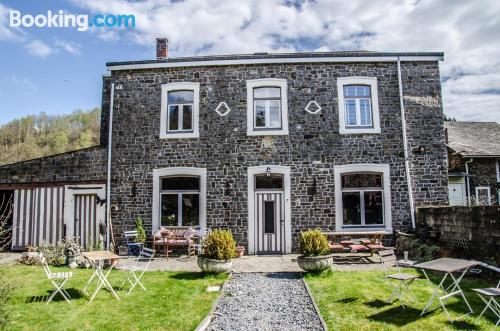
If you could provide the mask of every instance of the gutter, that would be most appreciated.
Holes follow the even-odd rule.
[[[112,140],[112,131],[113,119],[114,97],[114,83],[111,83],[110,106],[109,112],[108,127],[108,133],[107,156],[107,173],[106,196],[106,247],[108,251],[110,247],[110,241],[111,235],[110,231],[111,213],[110,195],[111,185],[111,162]]]
[[[168,62],[149,61],[123,62],[115,62],[107,63],[106,67],[108,71],[131,70],[144,69],[167,68],[187,67],[210,66],[250,65],[251,64],[267,64],[320,63],[348,63],[373,62],[418,61],[432,62],[433,61],[442,61],[445,57],[441,55],[415,56],[387,56],[382,55],[378,56],[335,56],[313,57],[299,57],[295,58],[287,57],[258,58],[242,59],[218,59],[204,60],[200,59],[172,61]]]
[[[404,153],[405,165],[405,169],[407,181],[408,193],[410,205],[411,220],[412,224],[412,228],[415,229],[415,209],[413,197],[412,184],[410,170],[410,163],[409,159],[408,146],[406,124],[405,113],[403,93],[403,88],[401,74],[401,60],[398,56],[397,60],[398,80],[400,100],[401,117],[402,125],[402,130]]]
[[[473,160],[472,158],[467,161],[465,161],[466,179],[467,192],[467,196],[468,206],[472,205],[471,204],[471,199],[470,195],[471,195],[470,189],[469,176],[470,178],[468,164],[473,162]]]

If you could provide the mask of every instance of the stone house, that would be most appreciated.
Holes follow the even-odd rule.
[[[449,197],[450,205],[489,205],[500,204],[500,124],[493,122],[445,122],[449,167]]]
[[[109,197],[113,232],[118,239],[125,230],[132,229],[136,218],[141,216],[149,236],[161,226],[194,226],[231,229],[238,243],[247,247],[249,253],[289,253],[297,249],[299,231],[316,228],[326,231],[383,231],[388,233],[413,227],[415,210],[418,206],[448,205],[448,178],[439,68],[443,53],[417,53],[343,52],[232,55],[168,58],[167,39],[158,39],[156,60],[107,63],[109,74],[103,77],[101,147],[0,167],[0,189],[12,190],[17,204],[14,224],[30,224],[24,238],[50,241],[43,233],[37,237],[37,226],[52,221],[37,214],[37,201],[31,203],[29,190],[42,188],[43,200],[55,195],[45,188],[61,187],[65,209],[57,224],[65,225],[66,233],[83,234],[96,222],[103,222],[89,206],[99,205],[106,195],[107,166],[111,169]],[[30,216],[25,207],[27,200],[37,216]],[[28,242],[15,238],[18,247]]]

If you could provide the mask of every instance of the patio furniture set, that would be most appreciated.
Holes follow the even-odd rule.
[[[186,249],[189,256],[198,255],[201,251],[202,246],[201,244],[203,240],[212,230],[208,228],[176,227],[162,227],[153,234],[153,249],[162,248],[163,254],[167,259],[174,249]]]
[[[109,276],[115,265],[117,260],[125,257],[120,256],[108,251],[89,251],[82,254],[91,264],[95,270],[83,288],[83,292],[89,296],[88,289],[93,282],[97,283],[96,287],[89,300],[89,303],[92,302],[100,290],[104,287],[118,300],[120,299],[108,279]],[[129,294],[136,286],[140,286],[143,290],[147,290],[140,280],[147,270],[151,261],[154,257],[154,250],[148,248],[142,247],[136,259],[135,266],[129,269],[124,271],[124,279],[120,287],[121,289],[127,281],[131,286],[126,294]],[[46,305],[54,298],[57,293],[60,293],[67,302],[70,303],[70,295],[63,287],[73,275],[73,272],[52,272],[44,256],[41,259],[46,276],[56,288],[47,299]],[[146,265],[138,268],[139,262],[146,262]],[[104,268],[109,261],[107,270]]]
[[[429,284],[434,289],[432,294],[420,315],[423,316],[427,313],[437,308],[431,309],[432,305],[437,301],[447,316],[448,320],[453,323],[455,321],[467,315],[473,314],[473,310],[470,305],[460,286],[461,281],[470,268],[480,265],[500,274],[500,269],[475,261],[451,258],[441,258],[434,260],[416,264],[411,267],[421,270]],[[391,249],[378,251],[381,263],[383,264],[386,278],[397,282],[396,285],[390,284],[395,288],[387,302],[392,302],[396,297],[404,309],[406,306],[402,299],[404,292],[408,293],[414,303],[416,299],[410,287],[415,280],[420,277],[416,275],[402,272],[393,250]],[[500,306],[497,300],[500,296],[500,280],[495,288],[472,289],[481,299],[486,305],[484,309],[477,318],[478,320],[489,309],[497,316],[498,320],[496,326],[500,325]],[[449,298],[454,296],[460,296],[467,306],[469,312],[453,320],[446,306]],[[429,279],[428,272],[434,272],[443,274],[441,281],[436,285]],[[397,273],[391,273],[389,268],[393,268],[397,268]]]
[[[373,254],[386,248],[382,243],[382,239],[388,233],[380,231],[366,231],[362,232],[326,232],[324,233],[329,241],[330,253],[331,251],[334,262],[356,262],[362,260],[369,262],[371,262],[366,259],[373,256]]]

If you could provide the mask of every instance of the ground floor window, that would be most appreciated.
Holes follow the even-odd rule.
[[[342,175],[342,203],[343,225],[347,226],[384,225],[384,211],[382,179],[382,174],[376,173],[350,173]]]
[[[161,178],[160,207],[161,211],[160,226],[195,226],[199,225],[200,206],[200,178],[193,176],[171,176]]]
[[[363,229],[392,232],[392,215],[390,181],[390,166],[385,164],[349,164],[349,165],[334,166],[335,182],[335,227],[337,231],[363,231]]]
[[[479,206],[484,206],[491,205],[492,201],[490,193],[490,188],[488,187],[476,187],[475,192],[476,198],[476,202],[475,204]]]

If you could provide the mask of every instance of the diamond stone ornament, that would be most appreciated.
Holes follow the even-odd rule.
[[[310,101],[305,108],[305,110],[311,114],[316,114],[321,111],[321,106],[315,101]]]
[[[221,102],[217,107],[215,110],[220,116],[226,116],[231,110],[226,103],[227,102]]]

